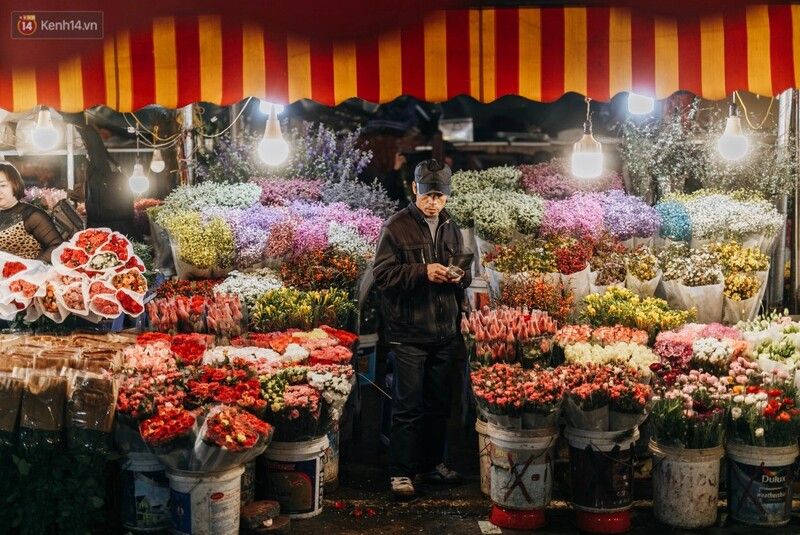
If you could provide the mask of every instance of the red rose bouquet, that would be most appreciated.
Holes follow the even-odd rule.
[[[160,407],[155,415],[141,422],[139,428],[143,440],[154,452],[165,466],[174,469],[186,469],[192,449],[196,418],[194,414],[182,408]]]
[[[179,365],[194,365],[200,363],[207,347],[207,340],[205,336],[196,333],[192,334],[181,334],[173,336],[171,342],[171,350],[174,353]]]
[[[194,445],[189,467],[193,471],[223,471],[249,462],[265,451],[274,432],[272,426],[253,415],[237,407],[219,405],[210,409],[204,421]]]
[[[331,336],[337,339],[341,345],[352,349],[353,346],[358,339],[358,335],[344,330],[336,329],[327,325],[321,325],[319,328]]]

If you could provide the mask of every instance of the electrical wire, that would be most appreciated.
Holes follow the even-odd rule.
[[[236,116],[224,130],[216,134],[205,135],[201,131],[200,136],[207,139],[220,137],[229,131],[239,120],[249,104],[253,97],[248,97],[237,116]]]
[[[765,116],[764,118],[758,126],[754,126],[749,117],[749,113],[741,97],[737,90],[734,93],[736,99],[738,99],[739,103],[743,110],[746,121],[752,130],[759,130],[763,127],[770,115],[771,110],[773,106],[775,100],[774,96],[770,98],[770,102]]]

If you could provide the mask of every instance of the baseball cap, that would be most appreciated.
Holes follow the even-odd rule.
[[[418,194],[423,195],[433,192],[438,192],[446,195],[450,195],[450,181],[452,173],[449,166],[442,164],[434,159],[421,162],[416,166],[414,174]]]

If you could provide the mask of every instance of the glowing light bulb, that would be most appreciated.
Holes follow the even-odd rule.
[[[571,169],[573,174],[579,178],[597,178],[603,173],[603,161],[602,146],[593,136],[589,126],[588,130],[578,142],[574,144],[571,159]]]
[[[637,115],[645,115],[653,112],[655,102],[653,98],[635,93],[629,93],[628,98],[628,109],[629,113]]]
[[[156,173],[162,172],[165,168],[165,163],[162,157],[161,153],[159,149],[155,149],[152,155],[152,158],[150,164],[150,170]]]
[[[55,128],[52,122],[49,110],[45,109],[40,109],[38,116],[37,123],[32,133],[32,140],[35,146],[40,150],[50,150],[56,147],[60,139],[59,131]]]
[[[266,165],[275,166],[282,164],[288,158],[290,149],[288,144],[283,137],[277,116],[276,107],[272,105],[265,129],[265,133],[258,146],[259,156]]]
[[[264,114],[269,114],[270,112],[271,106],[274,106],[277,114],[281,114],[284,110],[284,106],[280,104],[274,104],[262,99],[258,99],[260,100],[259,107],[260,112]]]
[[[134,194],[140,195],[149,189],[149,179],[144,173],[142,165],[139,162],[134,165],[133,171],[128,181],[129,183],[129,187]]]
[[[724,159],[731,161],[737,161],[742,159],[747,154],[749,147],[748,137],[744,135],[741,125],[741,121],[738,116],[732,115],[727,118],[725,131],[717,143],[717,150]]]

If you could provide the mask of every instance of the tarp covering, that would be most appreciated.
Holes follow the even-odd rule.
[[[152,103],[174,108],[202,100],[225,105],[252,96],[283,103],[308,98],[330,106],[356,96],[372,102],[386,102],[405,94],[436,103],[464,93],[486,103],[510,93],[541,101],[552,101],[571,91],[605,101],[619,92],[630,91],[662,98],[682,89],[710,99],[720,99],[738,89],[771,96],[795,85],[800,76],[800,5],[756,5],[726,10],[725,14],[674,18],[634,13],[626,8],[607,7],[460,9],[430,12],[419,21],[395,30],[353,40],[296,36],[264,29],[261,25],[209,15],[156,18],[145,30],[119,31],[80,55],[48,64],[0,68],[0,107],[20,112],[42,103],[64,111],[78,111],[101,103],[121,111],[133,111]]]

